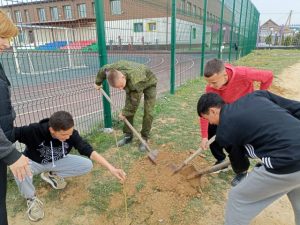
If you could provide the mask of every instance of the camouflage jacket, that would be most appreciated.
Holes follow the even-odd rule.
[[[96,77],[96,82],[94,82],[98,85],[101,85],[104,79],[106,79],[105,69],[113,68],[121,72],[125,75],[126,79],[126,85],[124,89],[127,93],[133,91],[137,92],[141,92],[148,87],[153,86],[151,85],[156,85],[157,81],[156,77],[147,66],[135,62],[122,60],[123,61],[119,61],[112,64],[108,64],[102,67],[99,71]]]

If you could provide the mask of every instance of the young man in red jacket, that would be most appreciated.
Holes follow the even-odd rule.
[[[260,90],[267,90],[270,86],[273,79],[273,75],[272,71],[264,70],[260,70],[248,67],[235,67],[229,64],[224,64],[220,59],[211,59],[206,63],[204,71],[204,78],[207,82],[206,91],[207,93],[211,92],[219,94],[221,96],[225,103],[231,103],[244,96],[254,91],[254,82],[260,82]],[[222,147],[216,141],[207,147],[208,139],[216,134],[217,126],[215,125],[209,124],[207,120],[200,118],[200,125],[202,140],[201,145],[202,149],[210,148],[213,155],[217,160],[215,164],[218,164],[224,161],[226,157]],[[246,157],[243,161],[239,159],[233,168],[234,172],[238,175],[232,180],[231,185],[234,186],[246,176],[249,163],[248,159]],[[231,149],[224,149],[229,153]],[[231,162],[236,160],[231,158]]]

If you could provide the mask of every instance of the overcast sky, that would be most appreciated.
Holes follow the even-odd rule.
[[[289,14],[290,10],[294,10],[293,11],[291,19],[291,24],[300,24],[300,0],[251,0],[251,1],[256,7],[260,13],[260,21],[261,25],[269,19],[271,19],[279,25],[285,24]]]

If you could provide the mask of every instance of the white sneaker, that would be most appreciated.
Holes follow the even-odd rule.
[[[44,173],[40,173],[42,174],[40,175],[42,179],[48,183],[55,189],[63,189],[65,188],[67,184],[63,177],[61,177],[55,174],[56,173],[48,172],[42,172]]]
[[[38,197],[34,197],[30,199],[27,199],[27,205],[28,209],[27,210],[27,215],[30,220],[35,222],[40,220],[43,219],[44,215],[43,205],[42,201],[37,198]]]

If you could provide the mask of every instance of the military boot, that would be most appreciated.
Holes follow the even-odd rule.
[[[142,152],[146,152],[147,150],[146,145],[145,145],[141,142],[139,145],[139,151]],[[144,137],[142,137],[147,144],[148,140],[148,139]]]
[[[119,148],[120,147],[123,146],[132,142],[133,136],[129,134],[125,134],[123,138],[124,139],[119,140],[117,144]]]

